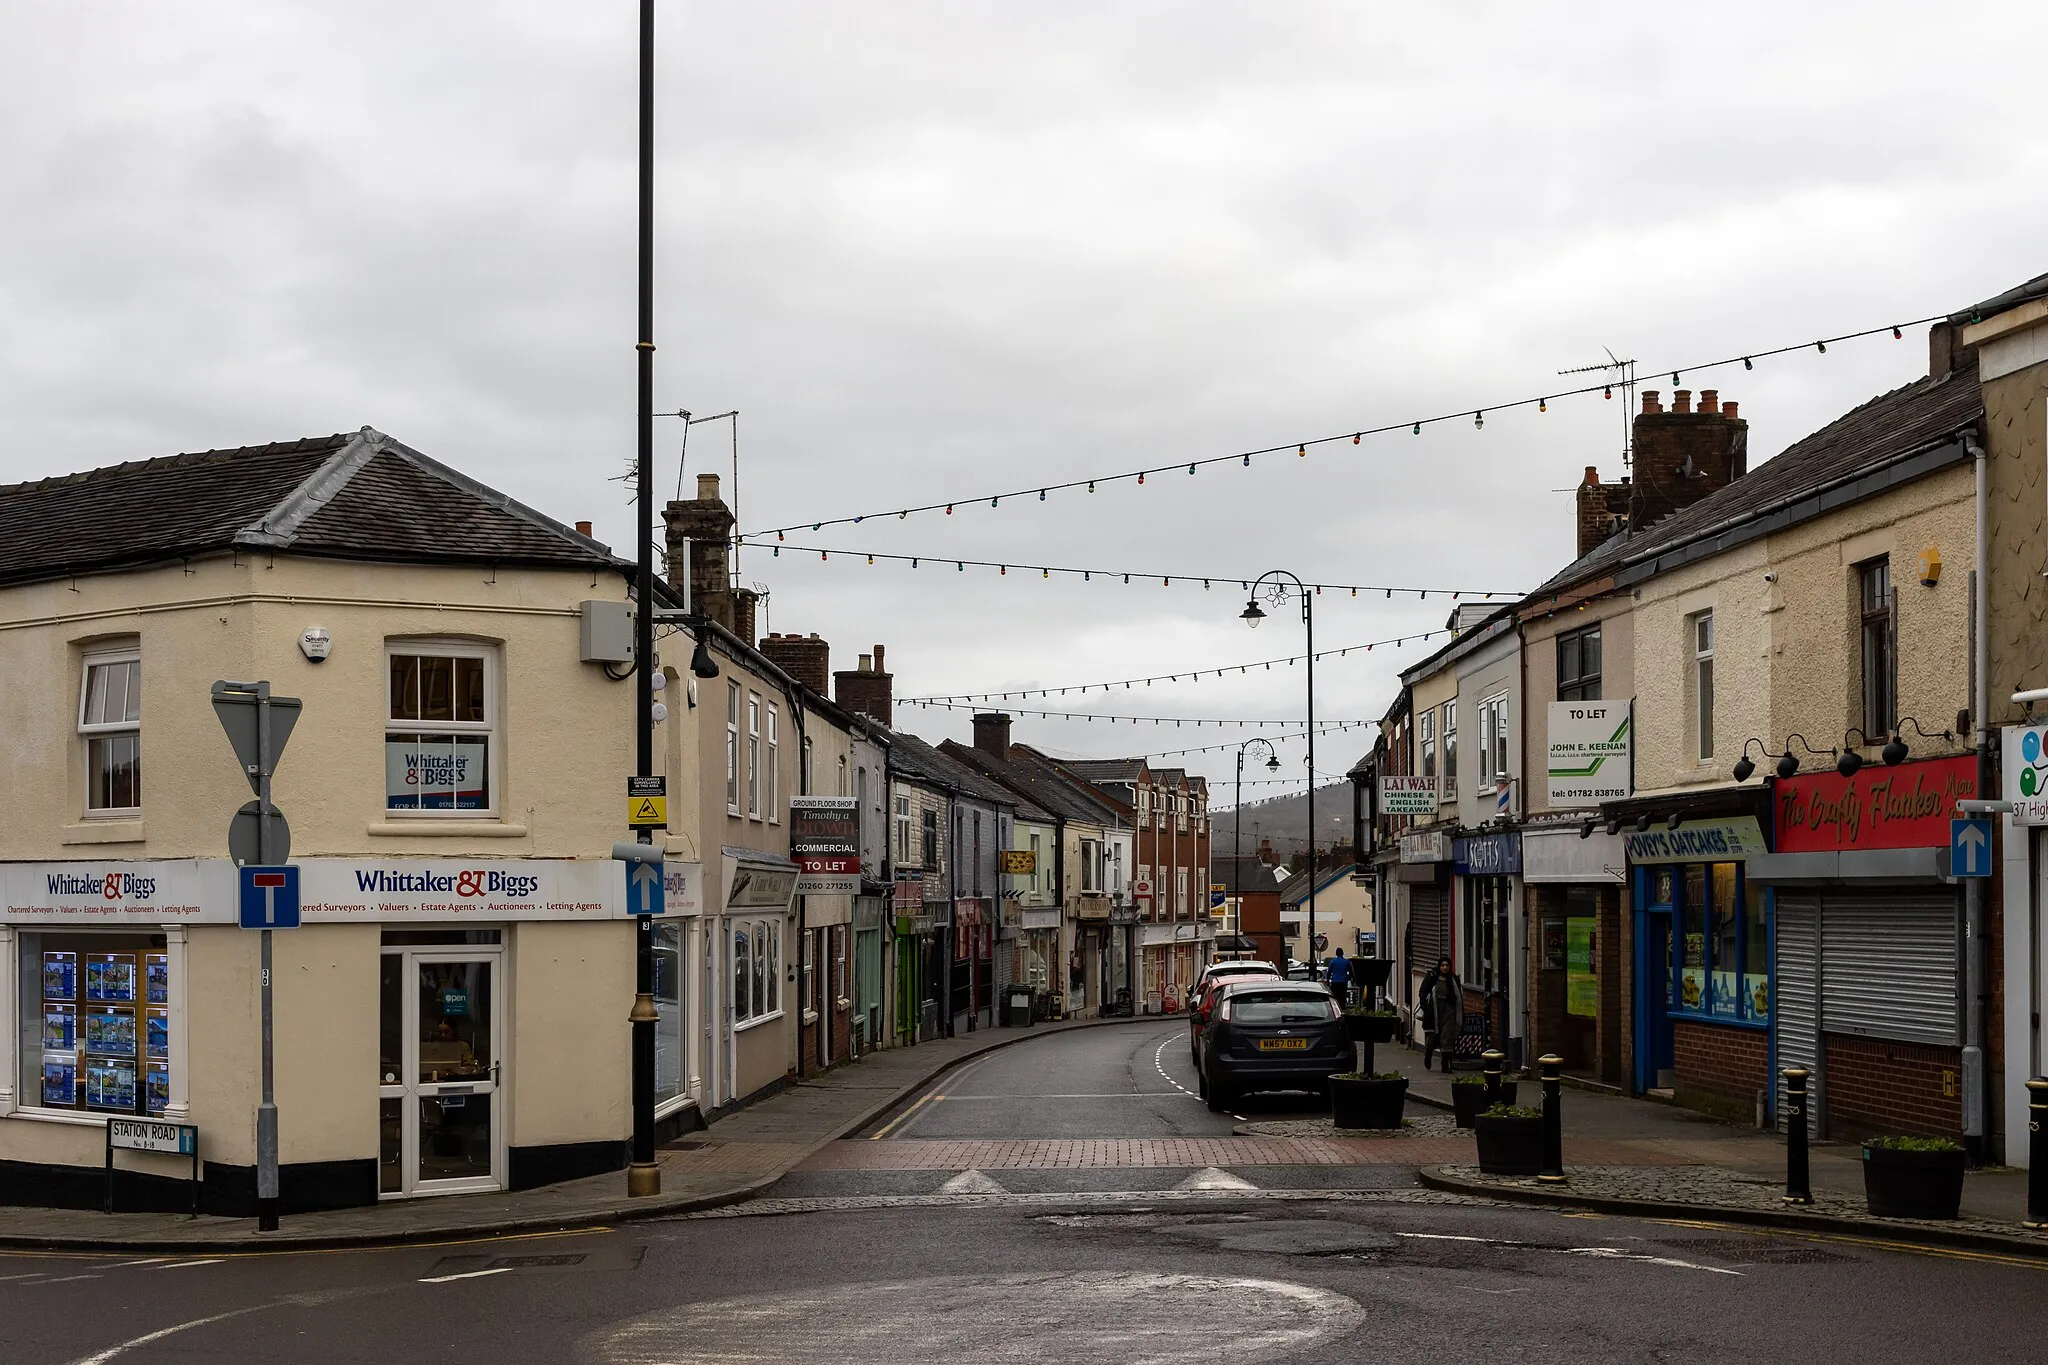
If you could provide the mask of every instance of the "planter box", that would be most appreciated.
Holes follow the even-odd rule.
[[[1348,1079],[1334,1076],[1330,1082],[1333,1121],[1338,1129],[1398,1129],[1401,1125],[1408,1083],[1405,1077],[1392,1080]]]
[[[1488,1117],[1482,1114],[1475,1118],[1474,1126],[1480,1169],[1487,1174],[1532,1176],[1540,1173],[1543,1166],[1543,1121],[1539,1118]]]
[[[1346,1013],[1343,1018],[1344,1029],[1347,1039],[1354,1043],[1380,1043],[1392,1041],[1398,1029],[1399,1021],[1396,1016],[1376,1016],[1357,1013]]]
[[[1863,1150],[1865,1192],[1868,1210],[1873,1216],[1922,1219],[1952,1219],[1958,1217],[1965,1172],[1964,1152],[1911,1152],[1865,1146]]]
[[[1472,1128],[1478,1115],[1490,1106],[1485,1085],[1452,1084],[1451,1093],[1456,1127]],[[1511,1105],[1516,1104],[1517,1084],[1511,1081],[1503,1081],[1499,1093],[1499,1102]]]

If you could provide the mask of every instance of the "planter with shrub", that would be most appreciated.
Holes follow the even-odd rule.
[[[1347,1038],[1354,1043],[1380,1043],[1392,1041],[1398,1032],[1399,1015],[1391,1010],[1370,1011],[1362,1009],[1345,1010],[1343,1021]]]
[[[1864,1180],[1868,1210],[1873,1216],[1924,1219],[1952,1219],[1958,1217],[1966,1164],[1963,1148],[1952,1139],[1894,1136],[1871,1139],[1863,1145]]]
[[[1451,1087],[1453,1110],[1456,1126],[1462,1128],[1472,1128],[1478,1115],[1489,1107],[1484,1076],[1467,1074],[1456,1078]],[[1510,1106],[1515,1105],[1517,1094],[1517,1083],[1504,1080],[1500,1087],[1498,1103]]]
[[[1484,1110],[1476,1116],[1474,1126],[1480,1169],[1487,1174],[1528,1176],[1540,1174],[1543,1167],[1543,1117],[1540,1109],[1518,1107],[1503,1103]]]
[[[1350,1073],[1333,1076],[1330,1081],[1333,1120],[1338,1129],[1397,1129],[1401,1126],[1408,1079],[1399,1073]]]

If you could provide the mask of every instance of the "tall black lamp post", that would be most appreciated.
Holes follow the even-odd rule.
[[[638,520],[637,607],[635,625],[636,774],[643,778],[653,776],[654,716],[652,456],[653,362],[654,0],[640,0],[638,218],[637,418],[636,513]],[[635,922],[636,998],[629,1016],[631,1037],[632,1142],[628,1178],[628,1197],[658,1195],[661,1177],[654,1144],[655,1075],[654,928],[651,916],[639,915]],[[636,829],[637,840],[652,843],[652,829]]]
[[[1261,575],[1252,585],[1250,599],[1240,617],[1250,627],[1257,628],[1267,614],[1259,605],[1261,595],[1277,608],[1291,592],[1299,594],[1306,637],[1306,710],[1308,837],[1307,857],[1308,889],[1306,934],[1312,970],[1318,965],[1315,934],[1316,845],[1314,739],[1314,679],[1313,592],[1295,575],[1283,570],[1273,570]]]
[[[1238,745],[1236,761],[1236,801],[1233,846],[1234,853],[1232,894],[1237,906],[1236,918],[1232,931],[1239,940],[1237,947],[1241,950],[1244,936],[1241,919],[1242,903],[1242,792],[1243,776],[1247,752],[1254,748],[1262,750],[1266,757],[1266,765],[1269,771],[1278,771],[1281,765],[1270,743],[1265,738],[1256,736]]]

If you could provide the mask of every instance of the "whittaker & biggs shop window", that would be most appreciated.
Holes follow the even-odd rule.
[[[140,655],[133,649],[89,654],[84,660],[78,729],[82,739],[86,791],[85,810],[91,816],[132,815],[140,810]]]
[[[423,813],[489,814],[492,810],[495,757],[494,654],[487,648],[422,642],[391,646],[388,650],[388,703],[385,733],[386,810]]]
[[[108,1114],[161,1114],[170,1101],[170,957],[163,934],[24,931],[20,933],[19,1033],[22,1060],[19,1093],[26,1108]]]

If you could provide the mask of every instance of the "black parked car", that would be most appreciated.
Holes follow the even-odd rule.
[[[1203,1035],[1198,1070],[1200,1093],[1211,1110],[1224,1111],[1242,1094],[1255,1091],[1302,1090],[1326,1095],[1330,1077],[1354,1068],[1353,1048],[1346,1037],[1339,1008],[1326,988],[1312,984],[1276,981],[1233,982],[1222,988]]]

